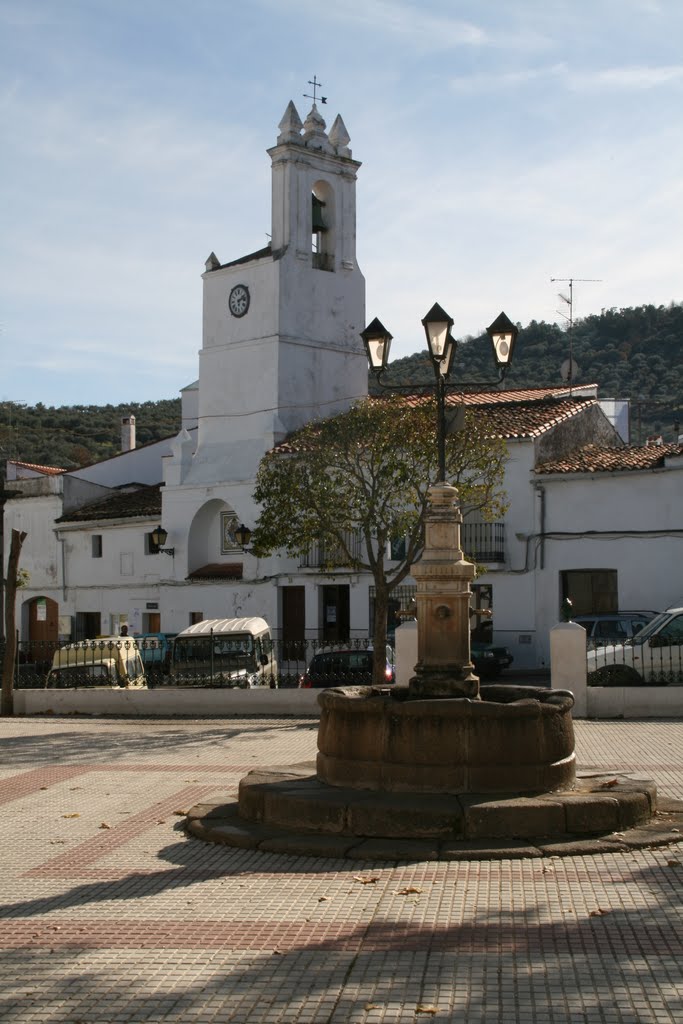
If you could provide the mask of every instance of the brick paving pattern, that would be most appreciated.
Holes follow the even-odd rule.
[[[302,762],[314,757],[317,723],[310,720],[142,720],[0,719],[0,806],[4,812],[0,885],[0,1020],[28,1024],[191,1022],[198,1024],[401,1024],[405,1022],[659,1024],[683,1021],[683,846],[594,856],[489,862],[366,863],[283,856],[204,844],[183,834],[183,812],[198,801],[235,797],[240,777],[252,767]],[[576,722],[580,769],[612,770],[654,779],[662,795],[683,799],[683,721]]]

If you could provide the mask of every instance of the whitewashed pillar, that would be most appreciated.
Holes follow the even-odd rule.
[[[395,653],[396,661],[395,666],[396,684],[407,686],[414,673],[415,666],[417,662],[417,652],[418,648],[417,639],[417,620],[408,620],[398,626],[395,632]]]
[[[552,689],[564,689],[573,692],[575,702],[572,712],[574,718],[587,718],[587,679],[586,656],[586,630],[578,624],[570,621],[558,624],[550,632],[551,685]]]

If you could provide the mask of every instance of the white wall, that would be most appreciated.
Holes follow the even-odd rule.
[[[545,544],[545,569],[538,572],[537,612],[539,636],[545,635],[558,620],[560,599],[560,573],[566,570],[589,569],[615,569],[618,574],[618,602],[620,608],[663,610],[680,599],[682,589],[680,567],[683,563],[683,534],[671,532],[682,529],[680,512],[683,495],[683,469],[650,472],[597,473],[591,476],[538,476],[538,483],[546,489],[546,533],[572,533],[578,536],[563,539],[548,537]]]

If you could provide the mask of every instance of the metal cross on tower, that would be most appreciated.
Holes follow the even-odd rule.
[[[315,74],[313,80],[308,80],[308,84],[313,87],[313,94],[303,94],[305,98],[311,98],[315,106],[317,99],[317,90],[321,88],[322,84],[317,79]],[[320,96],[320,101],[323,105],[327,103],[327,97],[324,96]]]

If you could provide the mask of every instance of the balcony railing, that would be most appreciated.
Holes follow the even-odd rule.
[[[505,538],[504,523],[500,522],[492,523],[469,523],[465,522],[462,527],[462,548],[467,558],[479,563],[505,563]]]
[[[350,531],[345,534],[345,546],[352,556],[350,560],[341,545],[321,542],[313,544],[307,553],[301,557],[300,566],[304,568],[344,567],[359,559],[361,552],[361,542],[360,533]]]

